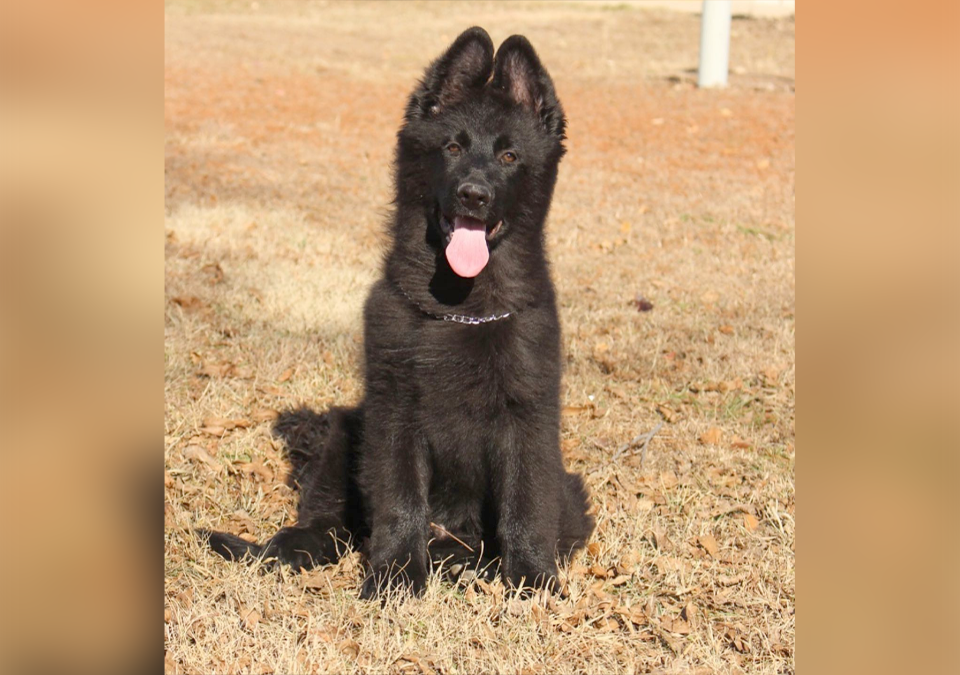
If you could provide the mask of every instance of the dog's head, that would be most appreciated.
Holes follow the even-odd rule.
[[[423,208],[427,217],[427,241],[438,250],[442,250],[453,271],[461,277],[475,277],[485,268],[491,254],[502,241],[513,236],[539,242],[556,178],[558,164],[564,153],[565,117],[550,77],[526,37],[515,35],[505,40],[494,56],[493,43],[484,29],[476,27],[463,32],[440,58],[433,62],[411,96],[399,138],[397,166],[398,203]]]

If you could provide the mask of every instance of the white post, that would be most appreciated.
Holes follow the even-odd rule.
[[[703,4],[702,15],[698,87],[723,87],[727,86],[731,16],[731,0],[704,0]]]

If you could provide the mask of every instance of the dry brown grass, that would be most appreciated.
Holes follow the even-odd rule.
[[[690,85],[697,50],[698,18],[664,12],[570,4],[295,4],[227,5],[199,2],[167,6],[166,542],[165,635],[167,672],[782,672],[794,671],[794,27],[791,20],[734,21],[731,89],[700,92]],[[435,581],[422,599],[380,606],[356,600],[361,569],[355,555],[306,577],[266,574],[221,560],[201,548],[190,528],[216,527],[264,539],[293,518],[295,497],[283,484],[282,448],[268,434],[271,412],[304,403],[317,408],[359,399],[360,306],[377,269],[390,190],[390,161],[404,97],[423,65],[464,27],[483,24],[498,42],[513,32],[527,33],[552,71],[570,119],[570,139],[548,228],[560,300],[566,358],[563,445],[569,467],[585,473],[600,523],[590,548],[566,571],[569,599],[516,600],[498,585],[467,589]],[[667,418],[641,467],[637,453],[612,461],[618,447]],[[634,302],[639,295],[653,303],[653,311],[639,313]]]

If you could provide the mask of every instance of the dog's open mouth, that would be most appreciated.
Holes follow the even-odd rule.
[[[457,275],[468,278],[476,277],[483,269],[489,261],[489,250],[487,242],[498,233],[502,225],[502,220],[488,230],[486,224],[481,220],[466,216],[457,216],[450,220],[441,215],[440,225],[447,242],[445,253],[448,263]]]

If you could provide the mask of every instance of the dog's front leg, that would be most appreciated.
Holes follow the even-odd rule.
[[[368,555],[369,573],[362,586],[361,597],[367,599],[383,594],[388,588],[408,589],[419,595],[425,588],[428,566],[427,542],[428,538],[428,490],[430,475],[426,442],[417,435],[397,434],[398,429],[407,426],[401,423],[398,428],[387,429],[388,424],[374,424],[374,428],[367,431],[367,460],[364,469],[363,483],[370,502],[372,527]]]
[[[501,550],[503,577],[514,587],[553,587],[557,576],[556,548],[559,526],[560,496],[560,478],[562,474],[558,432],[547,414],[537,420],[537,413],[532,411],[525,420],[516,419],[505,428],[498,446],[500,473],[495,479],[498,516],[497,535]]]

